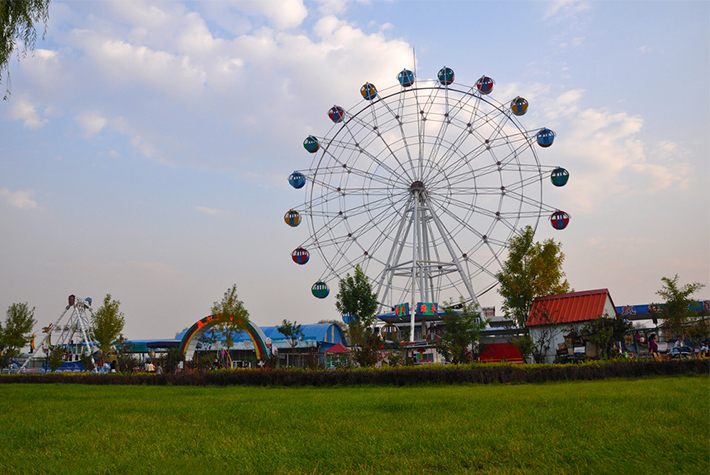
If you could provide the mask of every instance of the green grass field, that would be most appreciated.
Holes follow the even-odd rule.
[[[4,474],[222,474],[365,474],[572,473],[675,473],[701,474],[710,473],[710,376],[681,377],[526,385],[306,388],[100,386],[0,384],[0,472]]]

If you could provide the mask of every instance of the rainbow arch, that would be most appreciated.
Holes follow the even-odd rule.
[[[184,335],[181,342],[180,349],[186,360],[191,361],[194,353],[197,348],[197,344],[203,334],[212,327],[226,321],[232,321],[234,317],[230,317],[223,320],[222,314],[218,314],[205,317],[198,321],[191,327],[187,331]],[[269,349],[266,344],[266,337],[261,329],[250,321],[247,321],[246,327],[243,331],[248,334],[254,346],[257,360],[264,360],[268,358],[270,353]]]

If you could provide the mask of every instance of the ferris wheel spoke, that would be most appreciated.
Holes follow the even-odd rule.
[[[403,144],[403,148],[406,152],[407,158],[408,163],[413,163],[413,159],[410,148],[410,145],[408,141],[408,136],[405,132],[401,116],[401,112],[397,113],[391,108],[386,100],[384,96],[380,102],[387,110],[390,114],[397,122],[397,127],[399,130],[401,139]],[[408,177],[411,181],[411,176],[408,175]],[[399,95],[400,99],[401,104],[401,95]]]
[[[448,150],[450,153],[444,155],[443,160],[440,164],[441,168],[446,168],[449,164],[449,160],[455,156],[454,151],[458,149],[469,136],[473,135],[471,127],[475,121],[474,118],[481,98],[472,94],[466,94],[452,107],[447,110],[447,114],[442,122],[448,124],[461,120],[461,124],[467,125],[461,128],[458,136],[451,144]],[[464,115],[463,110],[467,108],[472,101],[474,103],[471,109],[471,114],[467,121],[459,119],[458,115]]]
[[[377,125],[373,126],[363,121],[358,114],[352,117],[345,125],[351,138],[355,141],[358,150],[363,153],[369,158],[388,171],[392,176],[399,177],[403,172],[410,180],[409,171],[399,159],[399,158],[391,149],[388,143],[382,137],[378,130],[379,128]],[[397,172],[388,165],[367,150],[369,145],[379,140],[384,144],[388,151],[390,156],[395,160],[401,172]],[[367,130],[369,134],[376,134],[371,138],[369,142],[361,143],[362,141],[357,139],[354,133],[349,126],[350,121],[356,122],[361,126],[363,130]],[[381,100],[378,103],[382,102],[383,106],[387,104]],[[375,104],[370,104],[371,109]],[[374,108],[372,113],[374,116]]]
[[[530,147],[527,141],[520,143],[517,147],[510,150],[501,158],[496,160],[491,164],[484,167],[486,169],[493,171],[504,168],[504,167],[517,158],[518,154],[524,149]],[[508,136],[498,137],[495,143],[487,143],[483,142],[482,149],[477,149],[477,154],[473,158],[477,157],[488,151],[495,157],[494,152],[499,143],[502,145],[510,145],[513,141],[508,140]],[[460,162],[451,168],[450,174],[456,177],[464,167],[468,166],[472,159],[467,159]],[[482,173],[482,169],[475,169],[476,176],[477,174]]]
[[[484,235],[481,233],[467,222],[449,210],[443,207],[438,208],[442,214],[447,215],[450,219],[456,223],[461,227],[469,231],[478,238],[481,239]],[[447,230],[448,234],[451,235],[451,232]],[[459,246],[459,250],[463,252],[463,251]]]
[[[397,178],[401,175],[389,166],[389,165],[367,150],[367,144],[361,144],[357,142],[353,145],[347,142],[333,141],[336,148],[340,147],[343,149],[354,153],[362,154],[389,174],[388,176]],[[349,165],[346,160],[339,159],[341,157],[335,155],[329,146],[324,153],[332,159],[337,164],[326,167],[327,170],[338,170],[342,173],[350,167],[352,167],[352,164]],[[376,181],[380,181],[384,184],[391,184],[391,180],[379,175],[371,174],[367,176],[372,176]],[[348,132],[355,141],[355,135],[349,130],[347,122],[344,127],[348,128]],[[360,119],[354,118],[350,120],[358,120]]]

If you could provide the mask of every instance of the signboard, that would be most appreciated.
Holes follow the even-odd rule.
[[[438,313],[438,304],[429,302],[418,302],[416,309],[416,316],[436,316]]]
[[[404,304],[399,304],[395,306],[395,316],[403,317],[408,316],[410,316],[409,303],[402,303]]]

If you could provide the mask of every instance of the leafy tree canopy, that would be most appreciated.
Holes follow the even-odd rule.
[[[293,349],[298,344],[298,340],[303,338],[304,335],[301,329],[301,324],[297,324],[297,322],[291,322],[285,319],[284,319],[281,326],[277,326],[277,330],[288,339],[289,342]]]
[[[378,333],[371,328],[375,321],[378,304],[376,295],[372,290],[369,280],[358,264],[355,269],[353,277],[349,274],[339,282],[339,291],[336,297],[336,308],[341,314],[350,316],[351,320],[347,327],[351,345],[355,347],[353,354],[355,361],[362,366],[374,366],[378,361],[378,351],[383,342]]]
[[[339,291],[336,297],[336,309],[343,315],[347,315],[351,317],[359,324],[363,326],[368,326],[374,323],[378,306],[377,297],[372,288],[369,280],[362,270],[359,265],[356,265],[353,277],[348,273],[344,279],[340,280],[339,285]]]
[[[238,300],[237,287],[234,283],[224,294],[221,302],[214,302],[211,308],[211,315],[219,317],[220,324],[218,326],[221,331],[230,333],[242,331],[248,329],[249,319],[249,313],[245,307],[243,301]]]
[[[434,341],[434,345],[438,352],[449,362],[456,364],[469,362],[473,359],[474,353],[481,353],[476,348],[481,332],[487,325],[487,320],[482,320],[475,304],[462,301],[460,305],[462,309],[460,314],[453,311],[453,302],[449,302],[444,306],[445,312],[442,318],[443,328],[438,339]]]
[[[103,304],[97,311],[92,314],[91,323],[91,333],[103,355],[107,355],[113,343],[117,340],[123,329],[125,322],[124,314],[119,309],[120,301],[112,300],[111,294],[107,294],[104,299]]]
[[[0,0],[0,84],[2,80],[2,75],[7,70],[9,61],[19,42],[22,46],[22,54],[24,55],[28,49],[33,50],[36,41],[37,33],[34,24],[41,21],[46,25],[49,18],[49,6],[50,0]],[[3,99],[7,100],[9,96],[9,88],[6,87],[6,92]]]
[[[662,318],[664,326],[668,327],[677,335],[683,336],[683,326],[688,323],[688,319],[697,315],[697,311],[690,310],[690,306],[696,302],[690,297],[699,290],[705,287],[705,285],[697,282],[690,283],[679,287],[678,282],[679,278],[677,274],[672,278],[662,277],[663,284],[661,289],[655,293],[664,299],[664,304],[655,306],[660,309],[658,316]]]
[[[515,319],[519,326],[524,327],[532,306],[533,300],[537,297],[565,293],[571,290],[562,268],[565,256],[561,249],[561,244],[549,239],[542,242],[534,242],[534,230],[528,226],[523,229],[521,234],[510,239],[508,248],[509,255],[501,270],[496,276],[500,286],[498,292],[505,299],[502,308],[508,318]]]
[[[16,303],[9,306],[6,313],[6,318],[4,328],[0,325],[0,349],[4,349],[6,358],[13,358],[19,356],[21,350],[30,340],[32,330],[36,323],[34,317],[35,307],[30,309],[27,303]]]

